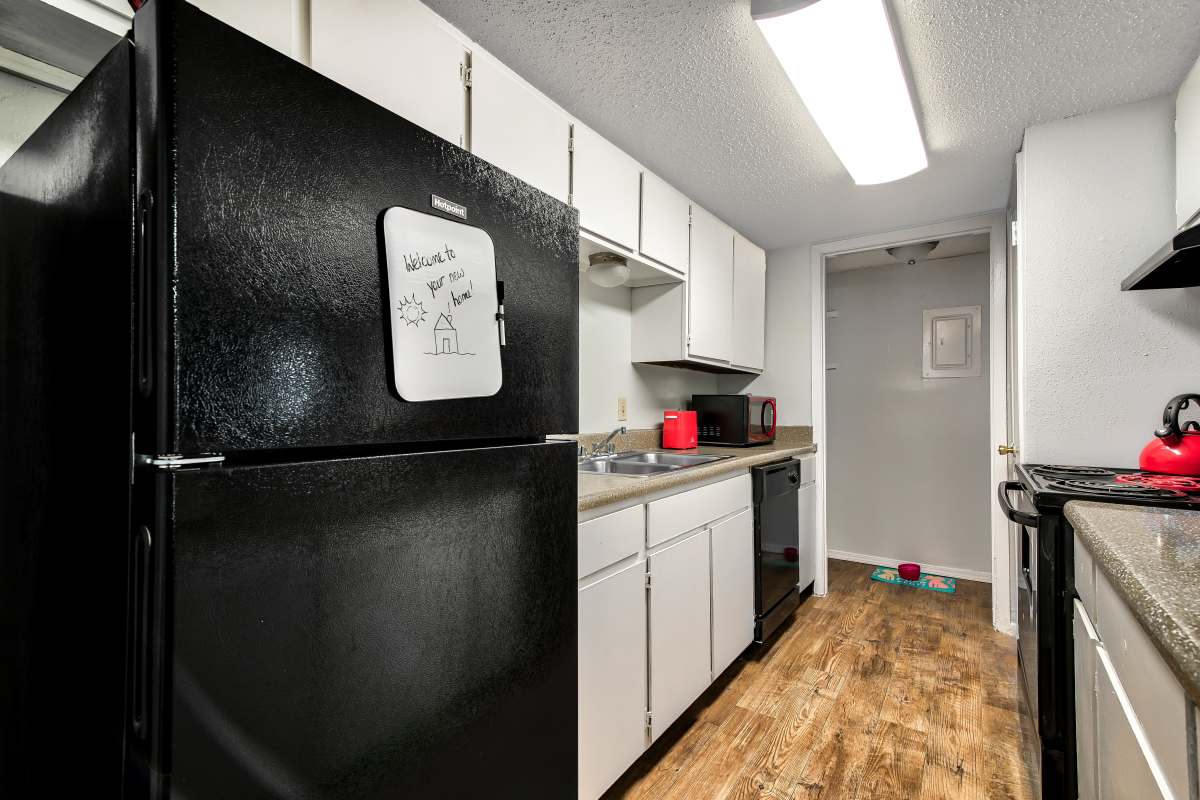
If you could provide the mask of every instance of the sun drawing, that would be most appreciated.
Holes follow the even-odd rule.
[[[410,297],[402,297],[399,306],[399,310],[402,317],[407,324],[411,326],[418,326],[426,318],[426,312],[421,302],[415,300],[415,293]]]

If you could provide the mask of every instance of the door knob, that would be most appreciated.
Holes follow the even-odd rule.
[[[997,445],[997,453],[1000,455],[1013,455],[1017,452],[1016,448],[1010,445],[1005,444]]]

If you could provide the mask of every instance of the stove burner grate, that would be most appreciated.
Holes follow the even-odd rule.
[[[1058,465],[1044,465],[1032,468],[1031,473],[1044,477],[1053,478],[1109,478],[1115,475],[1114,470],[1096,467],[1063,466]]]

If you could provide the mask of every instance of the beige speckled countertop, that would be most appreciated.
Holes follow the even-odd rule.
[[[578,511],[582,512],[601,507],[629,501],[678,487],[711,479],[722,474],[747,470],[753,466],[780,460],[793,456],[817,452],[811,440],[811,427],[781,428],[774,444],[747,448],[705,446],[688,450],[671,450],[675,453],[693,453],[734,456],[717,462],[647,477],[578,473]],[[615,442],[619,450],[632,449],[661,450],[659,440],[639,431],[634,431]]]
[[[1132,611],[1194,701],[1200,702],[1200,512],[1108,503],[1072,501],[1065,506],[1066,516],[1100,568]]]

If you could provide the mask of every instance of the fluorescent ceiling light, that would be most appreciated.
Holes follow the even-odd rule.
[[[752,4],[758,25],[829,144],[857,184],[876,184],[900,179],[928,167],[927,158],[883,0],[820,0],[812,4],[768,2]],[[778,6],[801,8],[779,13]]]

